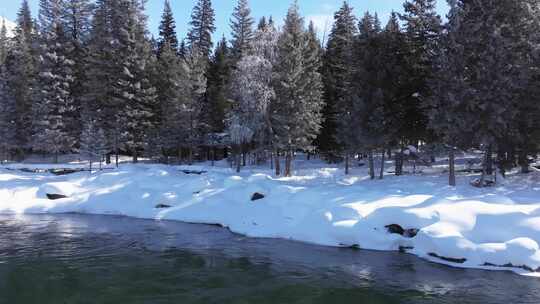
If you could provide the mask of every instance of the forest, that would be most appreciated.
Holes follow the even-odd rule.
[[[135,163],[142,158],[168,163],[181,163],[228,158],[238,171],[248,163],[269,164],[277,175],[291,176],[294,156],[300,152],[318,156],[330,162],[344,162],[346,173],[357,158],[366,158],[371,178],[383,177],[385,159],[394,159],[395,175],[403,175],[403,162],[414,151],[426,163],[441,155],[449,158],[449,185],[455,185],[455,154],[473,150],[483,152],[482,181],[498,170],[502,175],[515,167],[527,172],[540,147],[540,0],[448,0],[450,10],[447,16],[437,15],[435,0],[408,0],[403,3],[403,13],[393,13],[384,25],[377,15],[368,12],[357,17],[346,0],[335,14],[333,23],[326,36],[302,18],[297,1],[293,2],[282,22],[271,15],[255,21],[247,0],[238,0],[230,20],[230,40],[224,37],[214,42],[215,15],[211,0],[198,0],[192,12],[188,37],[178,37],[174,16],[169,0],[165,0],[158,37],[152,36],[148,28],[144,0],[41,0],[37,18],[32,17],[27,0],[22,0],[13,37],[8,36],[5,23],[0,32],[0,150],[3,160],[21,161],[31,153],[55,156],[77,152],[86,158],[114,162],[120,154],[130,155]],[[375,170],[378,159],[382,163],[380,174]]]

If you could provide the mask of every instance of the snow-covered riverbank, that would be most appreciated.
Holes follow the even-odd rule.
[[[330,246],[350,246],[364,249],[387,250],[403,250],[435,262],[461,267],[509,269],[526,274],[540,267],[540,174],[514,175],[494,188],[479,189],[469,186],[470,177],[460,175],[458,188],[448,187],[446,174],[436,174],[394,177],[389,175],[383,181],[367,179],[365,169],[357,168],[347,177],[341,169],[299,161],[294,178],[273,178],[269,169],[250,169],[238,174],[227,168],[205,166],[179,167],[159,165],[123,165],[118,169],[92,173],[84,172],[61,176],[44,173],[26,173],[15,169],[29,166],[17,165],[0,169],[0,213],[62,213],[69,212],[122,215],[140,218],[176,220],[198,223],[220,224],[238,233],[256,237],[284,238]],[[418,234],[413,238],[389,233],[386,225],[396,224],[405,229],[419,229]],[[61,194],[69,197],[50,201],[45,194]],[[264,194],[265,198],[255,201],[250,200],[255,192]],[[184,169],[207,172],[203,174],[185,174]]]

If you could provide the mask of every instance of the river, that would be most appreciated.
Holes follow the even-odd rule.
[[[540,303],[540,279],[524,277],[509,272],[457,269],[428,262],[406,254],[314,246],[285,240],[250,238],[235,234],[221,227],[164,221],[153,221],[111,216],[67,215],[0,215],[0,304],[35,303],[43,304],[50,303],[224,303],[329,303],[336,304],[359,303],[375,304],[382,303]]]

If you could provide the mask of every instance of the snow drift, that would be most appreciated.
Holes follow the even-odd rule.
[[[140,218],[176,220],[197,223],[220,224],[235,232],[255,237],[284,238],[323,245],[340,246],[379,250],[402,250],[432,261],[460,267],[499,269],[510,269],[523,274],[532,274],[540,268],[540,174],[536,173],[524,176],[514,175],[496,188],[477,189],[468,185],[470,178],[463,175],[457,188],[447,186],[447,177],[443,174],[418,175],[397,177],[389,175],[384,181],[370,181],[362,169],[355,169],[352,175],[346,176],[337,168],[315,168],[300,164],[300,168],[292,178],[273,178],[269,169],[252,170],[237,174],[228,168],[210,167],[179,167],[159,165],[124,165],[119,169],[92,173],[82,172],[59,177],[48,173],[30,173],[12,169],[0,169],[0,213],[64,213],[69,212],[122,215]],[[398,225],[404,229],[420,229],[414,237],[389,233],[387,225]],[[69,198],[54,200],[47,199],[47,194],[62,194]],[[261,193],[265,197],[252,202],[253,193]],[[202,174],[186,174],[196,171],[207,171]]]

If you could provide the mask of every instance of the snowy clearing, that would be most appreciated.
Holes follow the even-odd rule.
[[[295,176],[290,178],[274,178],[269,168],[251,168],[237,175],[223,162],[214,167],[205,165],[195,166],[136,165],[122,164],[120,168],[96,172],[82,172],[61,176],[45,173],[21,172],[20,168],[75,168],[84,164],[55,165],[15,164],[0,168],[0,213],[76,213],[119,215],[141,218],[175,220],[197,223],[220,224],[235,232],[255,237],[283,238],[330,246],[340,246],[379,250],[402,250],[435,262],[462,267],[512,270],[522,274],[535,275],[540,266],[540,172],[534,172],[528,175],[514,174],[493,188],[478,189],[470,186],[469,182],[474,176],[459,175],[457,188],[447,186],[447,175],[432,170],[426,175],[386,176],[383,181],[369,179],[365,168],[355,168],[351,175],[345,176],[343,170],[317,161],[296,161]],[[404,229],[420,229],[414,237],[388,233],[387,225],[398,225]],[[46,194],[61,194],[69,197],[50,201]],[[254,193],[264,194],[264,198],[254,201],[250,200]],[[186,174],[203,170],[204,174]]]

